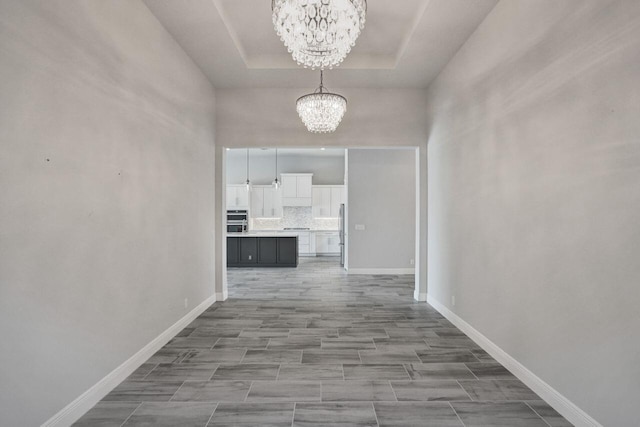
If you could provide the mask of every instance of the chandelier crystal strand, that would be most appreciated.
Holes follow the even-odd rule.
[[[323,79],[323,73],[321,70],[321,79],[320,86],[317,92],[300,97],[297,101],[296,105],[298,114],[309,131],[315,133],[329,133],[335,131],[340,123],[346,111],[347,101],[344,97],[338,94],[324,92]]]
[[[272,17],[275,30],[297,63],[307,68],[318,69],[332,68],[341,64],[352,48],[365,25],[367,5],[366,0],[272,0]]]

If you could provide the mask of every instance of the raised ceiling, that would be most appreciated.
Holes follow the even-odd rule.
[[[496,4],[497,0],[369,0],[366,26],[349,56],[341,66],[327,73],[326,84],[330,87],[426,88],[430,82],[443,68]],[[271,19],[271,0],[144,0],[148,7],[210,80],[216,88],[234,88],[313,87],[318,79],[314,72],[300,67],[294,62],[275,32]]]

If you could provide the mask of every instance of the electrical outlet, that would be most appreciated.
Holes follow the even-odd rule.
[[[415,260],[413,259],[410,260],[410,265],[415,265]]]
[[[185,309],[188,308],[188,298],[185,298],[184,301],[184,307]]]
[[[451,302],[452,306],[455,306],[456,304],[455,296],[451,296]]]
[[[362,231],[366,230],[364,229],[366,228],[364,224],[356,224],[355,226],[355,230]]]

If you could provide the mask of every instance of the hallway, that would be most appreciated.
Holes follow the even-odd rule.
[[[299,269],[229,269],[229,298],[226,302],[216,303],[100,402],[75,425],[80,426],[116,425],[191,426],[317,426],[326,425],[387,426],[522,426],[560,427],[571,425],[431,307],[412,300],[413,276],[347,276],[333,258],[302,258]]]

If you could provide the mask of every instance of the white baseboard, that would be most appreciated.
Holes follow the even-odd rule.
[[[415,274],[415,268],[348,268],[348,275],[400,275]]]
[[[228,298],[228,289],[225,289],[221,292],[216,292],[216,301],[226,301]]]
[[[417,290],[414,290],[414,300],[421,302],[426,302],[427,300],[427,293],[421,293]]]
[[[127,360],[44,423],[41,427],[68,427],[76,421],[133,372],[203,312],[216,301],[215,296],[211,296],[158,336]]]
[[[503,365],[519,379],[536,393],[560,414],[577,427],[604,427],[572,402],[536,375],[465,321],[431,296],[427,294],[427,302],[475,342],[495,359]]]

